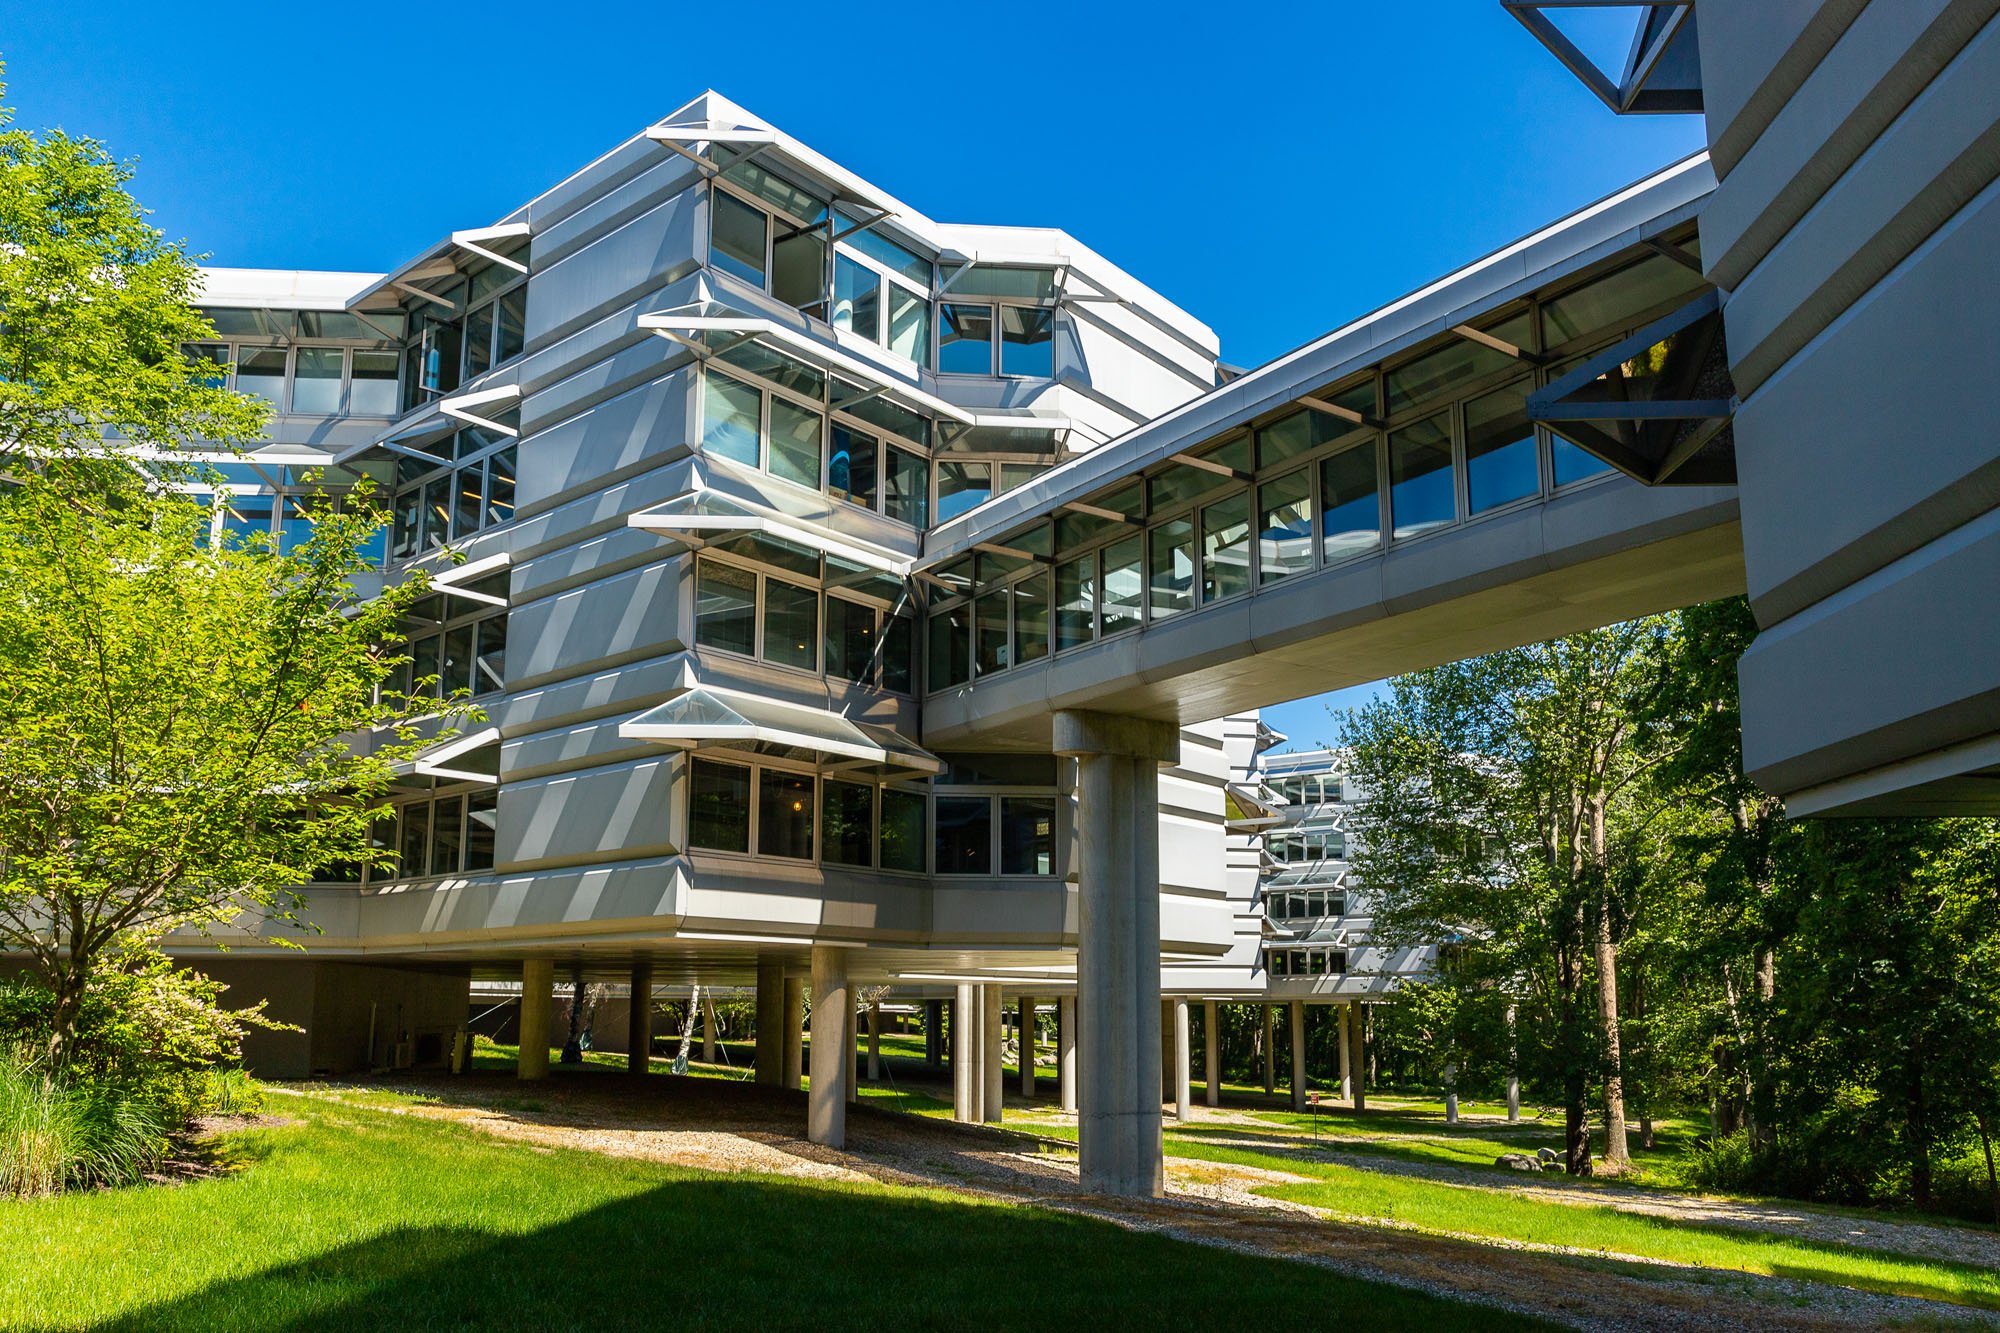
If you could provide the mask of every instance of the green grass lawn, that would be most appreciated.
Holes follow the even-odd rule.
[[[1326,1162],[1308,1137],[1262,1150],[1215,1142],[1230,1129],[1197,1125],[1167,1128],[1164,1141],[1169,1156],[1261,1167],[1313,1178],[1310,1184],[1270,1186],[1256,1192],[1322,1209],[1330,1216],[1364,1222],[1384,1221],[1434,1232],[1476,1236],[1656,1259],[1714,1269],[1810,1280],[2000,1310],[2000,1273],[1968,1265],[1926,1260],[1736,1229],[1634,1214],[1587,1202],[1568,1204],[1521,1197],[1507,1191],[1383,1174]],[[1034,1126],[1032,1132],[1070,1142],[1076,1138],[1073,1126]]]
[[[1047,1326],[1051,1309],[1075,1324],[1163,1325],[1225,1310],[1231,1324],[1296,1322],[1303,1310],[1436,1330],[1535,1327],[1521,1318],[1344,1277],[1317,1267],[1200,1247],[1067,1214],[925,1190],[700,1173],[632,1160],[508,1143],[456,1126],[329,1101],[282,1098],[275,1107],[305,1123],[234,1133],[224,1142],[238,1169],[203,1182],[0,1204],[0,1327],[202,1330],[280,1326],[294,1330],[464,1328],[863,1327]]]

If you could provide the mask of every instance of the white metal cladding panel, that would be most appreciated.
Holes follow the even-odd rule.
[[[943,877],[932,880],[930,938],[939,943],[982,940],[997,943],[1056,945],[1074,936],[1076,925],[1071,891],[1063,881],[1046,879],[1007,879],[983,877]]]
[[[584,722],[505,740],[501,747],[501,776],[511,782],[524,772],[547,772],[654,757],[665,757],[669,752],[658,743],[621,737],[618,726],[646,710],[638,709],[603,719]]]
[[[531,281],[527,335],[532,341],[618,303],[641,290],[658,285],[664,275],[683,270],[695,260],[699,240],[698,223],[703,215],[698,191],[684,191],[546,268],[538,265]]]
[[[659,532],[621,526],[604,533],[516,564],[513,568],[512,596],[517,605],[538,597],[549,596],[578,585],[614,575],[636,565],[657,561],[670,547]]]
[[[1230,905],[1222,899],[1169,894],[1161,898],[1161,943],[1163,949],[1220,957],[1228,953],[1234,940],[1234,919]]]
[[[579,412],[665,375],[668,371],[691,361],[690,353],[658,336],[642,335],[634,327],[627,342],[609,341],[606,345],[615,348],[555,380],[530,392],[522,404],[523,433],[536,434]],[[614,331],[622,321],[635,321],[641,309],[629,306],[606,324]]]
[[[1131,409],[1136,418],[1144,420],[1182,404],[1212,386],[1213,368],[1208,365],[1206,384],[1191,380],[1185,370],[1202,375],[1202,367],[1175,368],[1166,349],[1132,341],[1097,323],[1096,312],[1104,307],[1093,307],[1065,321],[1073,331],[1073,345],[1061,365],[1074,368],[1096,391]],[[1164,341],[1166,336],[1148,328],[1147,332],[1153,340]]]
[[[596,864],[441,883],[437,886],[367,898],[362,925],[369,945],[481,943],[499,938],[527,942],[587,935],[589,927],[623,924],[669,929],[682,909],[674,861],[655,858],[614,864]]]
[[[602,486],[650,462],[663,462],[690,444],[693,432],[693,370],[685,367],[599,403],[527,438],[519,451],[518,501],[523,508],[539,507]]]
[[[1190,890],[1219,897],[1226,892],[1221,831],[1218,825],[1198,822],[1171,815],[1163,815],[1160,821],[1160,877],[1163,890]]]
[[[675,851],[671,823],[680,771],[676,756],[664,756],[584,772],[503,785],[499,792],[496,859],[504,869],[531,868],[538,864],[594,862],[665,855]]]
[[[1711,4],[1700,12],[1698,29],[1705,115],[1710,144],[1730,143],[1739,154],[1775,107],[1759,105],[1751,120],[1738,127],[1735,123],[1768,80],[1778,75],[1772,90],[1781,95],[1810,73],[1813,63],[1845,23],[1863,8],[1867,0],[1739,0],[1735,3]],[[1796,44],[1811,30],[1818,40],[1801,49]]]
[[[921,878],[889,875],[766,858],[756,860],[696,851],[687,860],[688,892],[685,927],[691,929],[812,936],[921,940],[929,923],[929,884]]]
[[[610,189],[596,195],[565,216],[537,226],[534,235],[534,251],[538,262],[558,262],[691,191],[701,178],[693,164],[675,155],[665,156]]]
[[[685,559],[675,558],[515,608],[509,615],[509,679],[520,685],[534,684],[547,677],[574,672],[606,659],[623,660],[669,653],[683,647],[680,587]]]

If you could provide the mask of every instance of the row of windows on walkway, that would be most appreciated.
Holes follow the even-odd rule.
[[[1280,920],[1312,920],[1341,917],[1347,913],[1346,893],[1338,890],[1301,890],[1267,891],[1265,897],[1266,913],[1270,918]]]
[[[915,616],[794,583],[763,571],[703,557],[696,561],[695,641],[698,646],[719,649],[906,695],[913,692]]]
[[[1343,948],[1266,948],[1263,952],[1266,973],[1273,977],[1302,977],[1346,974],[1348,967],[1347,950]]]
[[[497,790],[487,788],[392,805],[370,828],[373,850],[393,859],[388,863],[366,872],[366,882],[373,883],[485,871],[494,867],[498,802]],[[315,872],[313,878],[320,883],[361,884],[365,878],[361,865],[344,863]]]

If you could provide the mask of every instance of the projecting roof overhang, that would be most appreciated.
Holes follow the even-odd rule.
[[[706,488],[696,473],[695,489],[627,517],[629,527],[651,531],[697,549],[723,534],[757,534],[807,552],[900,578],[909,576],[914,559],[858,539],[835,536],[811,524],[799,522],[775,513],[761,512]]]
[[[1627,252],[1647,253],[1660,234],[1691,220],[1715,185],[1706,154],[1696,154],[1572,214],[1061,465],[929,533],[919,572],[967,553],[981,542],[999,541],[1066,508],[1091,513],[1091,496],[1128,483],[1149,469],[1189,459],[1188,452],[1287,406],[1302,405],[1354,418],[1314,394],[1444,334],[1489,342],[1467,323],[1512,301]]]
[[[436,458],[434,454],[419,447],[421,443],[472,424],[510,437],[518,437],[519,428],[503,418],[518,407],[523,392],[518,384],[503,384],[435,399],[397,421],[390,429],[374,439],[343,450],[331,460],[342,465],[379,452]]]
[[[930,777],[942,771],[942,761],[887,728],[858,722],[833,712],[696,682],[690,676],[688,684],[667,701],[619,725],[620,736],[691,750],[724,749],[813,760],[823,772],[843,772],[866,777]]]
[[[525,263],[514,257],[530,234],[530,225],[524,221],[452,232],[403,265],[352,295],[345,306],[350,311],[397,309],[409,297],[447,307],[453,303],[420,285],[461,272],[473,261],[494,263],[524,274],[528,271]]]
[[[417,775],[490,784],[497,784],[500,735],[498,728],[488,727],[458,736],[418,754],[410,761],[410,770]]]
[[[1504,7],[1615,114],[1700,113],[1704,108],[1698,44],[1696,6],[1689,0],[1501,0]],[[1620,74],[1614,78],[1574,44],[1543,11],[1551,9],[1611,9],[1638,9],[1631,45]]]

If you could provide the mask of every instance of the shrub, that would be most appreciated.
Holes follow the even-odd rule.
[[[135,1181],[159,1161],[167,1149],[167,1120],[156,1106],[103,1085],[58,1076],[16,1055],[0,1056],[0,1197],[34,1197],[77,1186],[124,1184]]]

